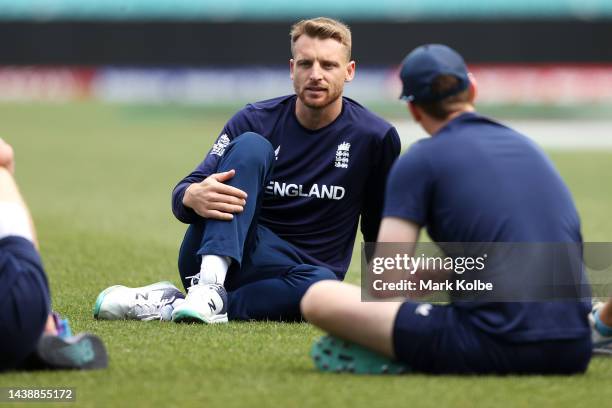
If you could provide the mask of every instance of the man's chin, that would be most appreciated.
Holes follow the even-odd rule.
[[[311,109],[322,109],[330,105],[333,101],[328,98],[310,98],[302,96],[300,96],[300,99],[303,104],[307,107]]]

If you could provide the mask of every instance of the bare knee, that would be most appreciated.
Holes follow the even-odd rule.
[[[324,319],[330,313],[329,306],[328,298],[341,283],[336,281],[328,280],[324,280],[314,284],[307,290],[300,303],[301,312],[305,319],[312,323],[316,323]]]

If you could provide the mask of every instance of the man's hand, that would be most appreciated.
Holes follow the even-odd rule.
[[[191,208],[199,215],[205,218],[229,221],[233,219],[233,214],[242,212],[246,203],[247,194],[243,191],[234,187],[224,184],[228,180],[235,176],[235,169],[225,172],[212,174],[201,182],[192,184],[186,189],[183,199],[183,204],[187,207]]]
[[[2,139],[0,137],[0,167],[6,167],[11,174],[14,174],[15,167],[14,160],[14,153],[13,148]]]
[[[44,329],[43,334],[57,336],[58,334],[58,329],[55,323],[55,320],[52,313],[51,312],[48,316],[46,324]]]

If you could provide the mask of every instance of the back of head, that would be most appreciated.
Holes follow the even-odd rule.
[[[459,81],[455,76],[444,74],[434,78],[431,83],[431,91],[434,96],[447,95],[442,97],[438,100],[431,101],[415,102],[424,112],[435,119],[442,121],[448,118],[451,114],[464,109],[466,105],[471,104],[471,97],[469,88],[453,93],[459,86]]]
[[[347,54],[347,60],[351,59],[351,49],[352,43],[351,32],[348,26],[337,20],[325,17],[312,18],[314,19],[302,20],[293,25],[290,32],[292,55],[294,52],[294,43],[303,35],[313,38],[323,39],[333,39],[345,46]]]
[[[462,57],[455,51],[447,46],[439,44],[428,44],[417,48],[407,55],[402,64],[400,75],[403,85],[402,95],[399,97],[418,106],[427,114],[437,120],[445,120],[453,113],[461,110],[471,104],[472,97],[468,70]]]

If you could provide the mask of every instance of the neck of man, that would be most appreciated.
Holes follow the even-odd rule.
[[[322,108],[312,108],[307,106],[297,97],[295,112],[298,122],[304,127],[310,130],[318,130],[332,123],[340,114],[342,110],[342,97],[340,97],[330,104]]]
[[[468,112],[474,112],[475,110],[474,106],[470,104],[466,104],[463,108],[452,113],[444,120],[438,120],[427,115],[423,115],[421,120],[421,124],[423,128],[429,135],[433,136],[441,129],[445,126],[451,121],[462,114]]]

